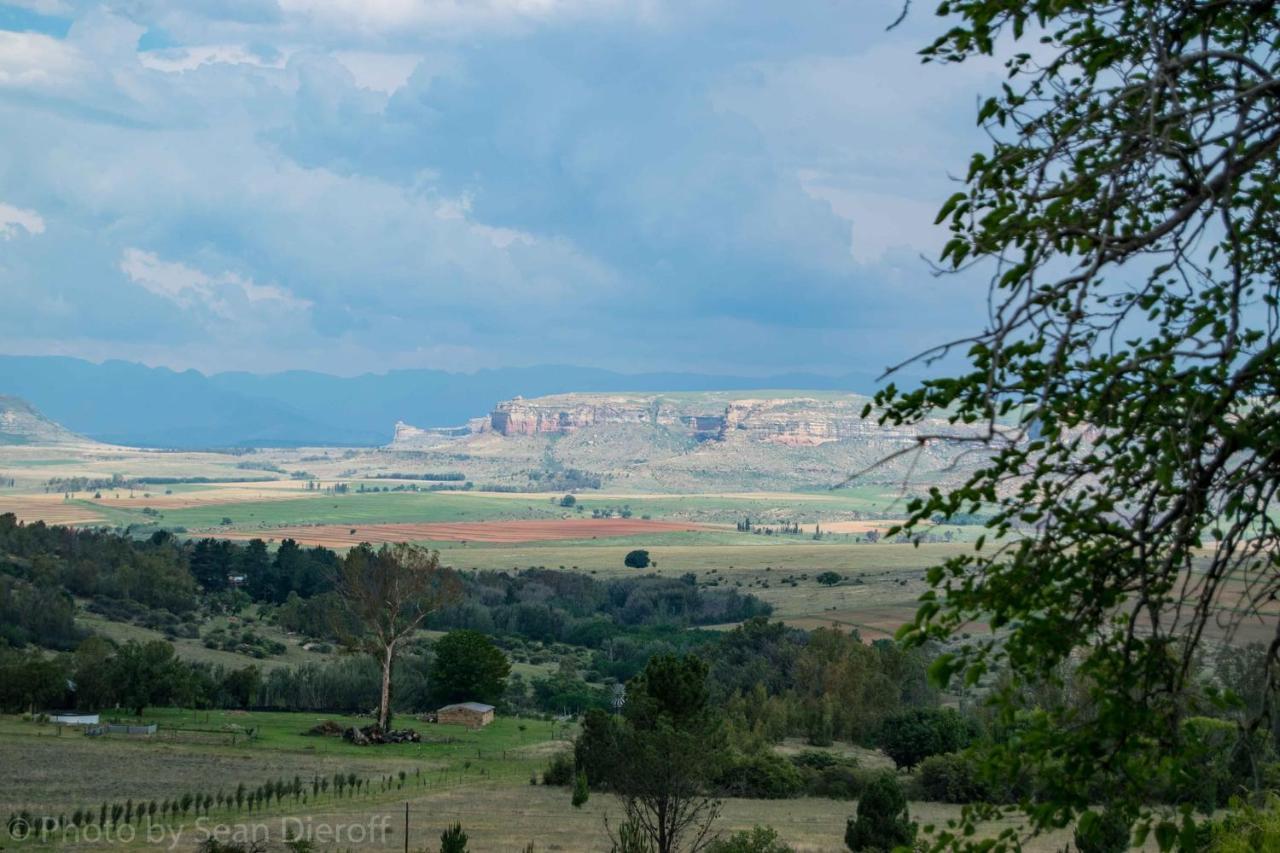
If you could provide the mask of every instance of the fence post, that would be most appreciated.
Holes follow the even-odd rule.
[[[404,849],[405,853],[408,853],[409,849],[409,802],[405,801],[405,818],[404,841]]]

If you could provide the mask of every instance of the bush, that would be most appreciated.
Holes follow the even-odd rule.
[[[935,802],[958,804],[994,801],[991,788],[981,776],[981,768],[973,758],[956,752],[929,756],[920,763],[917,773],[917,782],[920,793],[924,799]]]
[[[757,752],[737,757],[729,762],[720,777],[720,789],[726,796],[764,799],[782,799],[800,795],[804,789],[804,781],[800,773],[792,763],[772,752]]]
[[[573,783],[575,775],[573,758],[569,753],[561,752],[554,756],[543,774],[543,785],[567,786]]]
[[[882,725],[879,738],[880,747],[899,767],[912,768],[928,756],[958,751],[968,746],[975,734],[973,724],[952,708],[915,708],[886,718]]]
[[[1079,853],[1122,853],[1129,849],[1131,837],[1131,819],[1119,811],[1107,809],[1100,814],[1088,810],[1081,816],[1074,833],[1074,844]]]
[[[648,550],[639,549],[628,552],[624,558],[624,565],[631,568],[637,568],[641,569],[646,568],[650,565],[650,556]]]
[[[653,847],[640,824],[634,820],[627,820],[619,826],[616,836],[610,832],[613,843],[611,847],[611,853],[653,853]]]
[[[1233,802],[1231,810],[1223,817],[1207,827],[1210,838],[1207,846],[1210,853],[1250,853],[1261,850],[1267,851],[1280,849],[1280,797],[1273,793],[1269,795],[1265,804],[1261,808],[1237,801]]]
[[[467,843],[468,837],[458,822],[444,831],[441,836],[441,842],[440,853],[468,853]]]
[[[1253,771],[1255,762],[1262,766],[1264,781],[1273,752],[1268,733],[1258,731],[1250,738],[1242,738],[1236,724],[1228,721],[1203,717],[1191,717],[1184,721],[1182,728],[1186,746],[1186,765],[1192,771],[1176,774],[1159,793],[1160,798],[1170,803],[1189,803],[1206,815],[1228,804],[1232,797],[1256,789]]]
[[[825,797],[838,800],[854,800],[862,796],[875,776],[874,772],[863,770],[852,764],[838,764],[818,770],[809,782],[808,791],[811,795]]]
[[[841,763],[832,753],[816,750],[805,750],[792,756],[791,760],[797,767],[819,770]]]
[[[781,841],[773,828],[757,825],[750,830],[738,832],[726,838],[713,840],[705,849],[706,853],[793,853],[792,848]]]
[[[848,848],[856,852],[891,851],[897,846],[910,844],[914,839],[917,827],[910,822],[905,796],[895,776],[889,773],[882,773],[871,782],[858,804],[856,817],[849,820],[846,828],[845,841]]]

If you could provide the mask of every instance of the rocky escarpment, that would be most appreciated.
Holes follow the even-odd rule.
[[[729,398],[725,395],[701,395],[686,398],[657,395],[646,397],[566,395],[527,401],[520,398],[498,404],[488,419],[487,429],[505,436],[518,435],[566,434],[589,427],[613,424],[648,424],[684,434],[699,441],[759,441],[791,446],[813,446],[850,439],[911,438],[916,430],[891,430],[861,417],[867,400],[859,396]]]
[[[912,441],[922,432],[918,427],[888,428],[862,416],[867,399],[856,395],[765,395],[733,394],[727,393],[623,395],[570,394],[531,399],[516,398],[499,403],[487,417],[474,419],[464,428],[423,430],[401,423],[397,425],[394,446],[402,447],[448,436],[488,433],[504,436],[560,436],[607,426],[650,426],[699,442],[754,442],[796,447],[810,447],[845,441]],[[925,429],[934,430],[939,425],[926,425]]]
[[[723,437],[725,422],[723,405],[671,400],[657,395],[649,397],[563,395],[533,400],[515,399],[498,404],[488,417],[487,429],[505,436],[520,435],[565,434],[589,427],[606,425],[645,424],[664,427],[688,434],[701,440]]]
[[[896,428],[862,416],[868,399],[851,394],[761,391],[651,394],[568,394],[529,399],[516,398],[497,404],[487,417],[472,420],[463,436],[447,437],[438,430],[417,430],[402,424],[388,453],[414,453],[413,463],[434,470],[463,468],[471,481],[537,490],[568,472],[613,487],[657,491],[806,489],[841,482],[852,472],[867,471],[863,483],[942,482],[962,478],[982,457],[972,452],[973,429],[936,420]],[[921,452],[901,454],[914,446]]]

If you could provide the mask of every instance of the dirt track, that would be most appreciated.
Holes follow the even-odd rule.
[[[292,538],[300,543],[333,547],[346,547],[363,542],[375,544],[419,540],[497,543],[514,543],[619,537],[656,533],[694,531],[711,529],[697,524],[628,519],[541,519],[508,521],[443,523],[398,523],[390,524],[289,526],[253,531],[229,531],[218,534],[220,538],[246,539],[259,538],[283,539]]]

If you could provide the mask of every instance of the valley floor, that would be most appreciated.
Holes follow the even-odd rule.
[[[301,778],[308,803],[289,798],[252,814],[216,806],[207,818],[190,815],[149,831],[143,820],[121,832],[90,830],[0,845],[11,850],[81,849],[192,850],[215,831],[225,838],[282,839],[285,832],[315,839],[319,849],[404,850],[405,804],[410,814],[410,850],[435,849],[442,829],[458,821],[464,826],[474,853],[509,853],[533,843],[535,850],[592,853],[609,848],[605,819],[616,825],[621,810],[614,798],[596,793],[582,809],[571,807],[568,789],[529,784],[530,775],[541,770],[553,753],[568,745],[545,721],[502,719],[480,732],[399,720],[418,729],[431,743],[358,748],[334,738],[309,737],[300,734],[324,715],[289,713],[181,712],[163,709],[146,717],[161,721],[161,735],[148,739],[94,738],[6,715],[0,723],[0,815],[21,811],[71,813],[84,807],[96,815],[102,803],[144,802],[194,793],[233,790],[241,781],[250,789],[269,780]],[[812,798],[780,800],[726,799],[717,827],[724,833],[769,824],[799,853],[843,852],[844,821],[856,811],[856,803]],[[310,794],[313,777],[331,778],[337,772],[372,780],[358,795]],[[941,824],[959,813],[959,807],[912,802],[911,815],[919,824]],[[1061,850],[1071,837],[1064,831],[1029,841],[1028,851]],[[258,739],[233,743],[224,734],[232,727],[259,729]],[[993,834],[1004,827],[994,823],[986,831]]]

